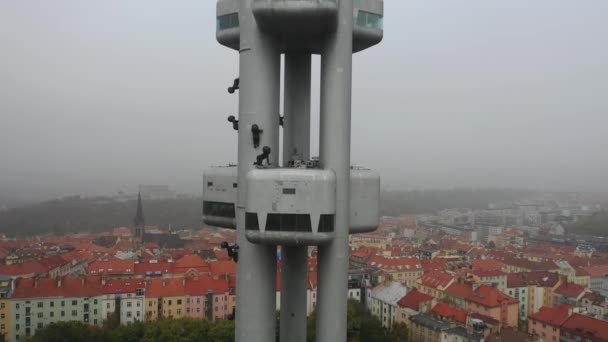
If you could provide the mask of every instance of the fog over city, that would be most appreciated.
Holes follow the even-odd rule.
[[[383,189],[411,189],[461,187],[506,187],[569,190],[608,190],[608,2],[604,0],[411,1],[385,0],[385,36],[381,45],[353,56],[352,163],[373,167],[382,174]],[[236,162],[237,136],[225,117],[237,114],[238,95],[229,95],[226,90],[238,73],[238,54],[215,42],[215,2],[206,0],[179,0],[88,1],[76,0],[32,1],[8,0],[0,2],[0,194],[22,198],[39,199],[78,193],[88,195],[136,191],[138,184],[166,184],[180,192],[200,194],[202,169],[213,164]],[[313,135],[318,136],[319,58],[313,59]],[[314,137],[311,151],[319,151]]]

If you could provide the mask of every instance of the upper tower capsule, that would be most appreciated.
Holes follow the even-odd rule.
[[[338,10],[338,0],[252,0],[252,10],[258,27],[263,31],[279,38],[283,52],[294,51],[304,51],[312,53],[319,53],[327,33],[335,30]],[[379,43],[383,37],[383,0],[354,0],[353,52],[361,51]],[[240,36],[238,6],[238,0],[217,0],[217,23],[216,38],[219,43],[238,51],[240,43]]]

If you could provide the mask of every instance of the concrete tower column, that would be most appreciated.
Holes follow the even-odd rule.
[[[285,167],[289,161],[294,159],[310,160],[310,110],[311,78],[311,55],[307,53],[286,53],[285,58],[283,145],[283,162]],[[280,342],[306,342],[306,305],[308,250],[308,246],[282,246],[282,254],[283,258],[281,268],[282,287],[281,292],[280,331]]]
[[[321,96],[320,119],[320,160],[322,168],[334,170],[336,177],[336,193],[335,238],[326,245],[319,246],[319,253],[316,340],[322,342],[347,341],[347,291],[349,255],[348,250],[349,214],[350,143],[351,139],[351,102],[353,17],[353,0],[340,0],[336,31],[328,36],[321,58]]]
[[[240,42],[240,72],[238,151],[238,189],[236,213],[237,225],[237,243],[239,247],[239,260],[237,266],[236,342],[266,342],[275,340],[276,330],[275,312],[276,308],[276,246],[271,246],[253,244],[247,241],[245,234],[245,210],[247,194],[246,174],[254,167],[254,162],[264,146],[271,147],[270,161],[274,166],[278,166],[279,136],[280,52],[275,39],[259,31],[251,10],[252,0],[239,0]],[[254,123],[262,130],[259,146],[254,148],[251,128]]]

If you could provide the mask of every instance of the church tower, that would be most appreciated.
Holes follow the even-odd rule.
[[[145,227],[145,221],[143,213],[142,201],[141,197],[141,193],[138,193],[138,198],[136,214],[133,221],[134,225],[133,234],[135,240],[139,246],[143,245],[144,241]]]

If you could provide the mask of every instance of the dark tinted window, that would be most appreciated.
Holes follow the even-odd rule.
[[[318,232],[333,232],[334,230],[334,215],[326,214],[322,214],[320,218],[318,230]]]
[[[246,230],[258,230],[259,232],[259,226],[257,214],[253,213],[246,213],[245,222]]]
[[[203,201],[203,214],[210,216],[217,216],[224,217],[235,218],[235,207],[233,203],[215,202],[207,201]]]
[[[266,224],[266,230],[271,231],[313,232],[312,231],[310,216],[306,214],[268,214]]]

